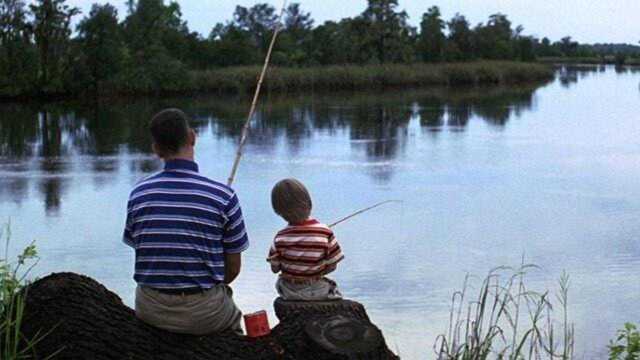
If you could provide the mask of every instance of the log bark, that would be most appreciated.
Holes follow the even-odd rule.
[[[307,308],[300,310],[293,307],[267,337],[252,339],[230,333],[225,333],[200,337],[170,333],[150,326],[137,319],[133,310],[123,304],[119,297],[91,278],[71,273],[60,273],[50,275],[28,286],[24,321],[22,331],[26,339],[33,339],[45,335],[36,343],[34,356],[38,359],[43,359],[55,354],[60,359],[213,359],[347,359],[351,358],[368,359],[394,359],[398,358],[387,348],[381,333],[369,320],[363,307],[359,303],[349,302],[345,306],[319,307],[315,310]],[[337,352],[311,337],[320,329],[331,328],[332,324],[342,324],[353,322],[370,334],[366,348],[355,346],[351,353],[341,350]],[[345,334],[344,329],[338,329],[337,334],[341,336]],[[356,336],[354,341],[360,341],[361,337]]]

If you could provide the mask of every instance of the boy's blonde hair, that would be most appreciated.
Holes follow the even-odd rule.
[[[308,219],[311,213],[312,205],[312,201],[309,193],[305,186],[300,181],[290,178],[279,181],[274,187],[271,194],[272,206],[275,212],[291,224],[298,224],[303,222]]]

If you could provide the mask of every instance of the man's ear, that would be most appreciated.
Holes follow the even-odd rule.
[[[189,130],[189,143],[191,146],[195,146],[196,144],[196,142],[197,136],[195,132],[191,127]]]
[[[157,156],[161,158],[163,157],[163,153],[162,152],[159,148],[155,142],[152,142],[152,149],[153,153],[157,155]]]

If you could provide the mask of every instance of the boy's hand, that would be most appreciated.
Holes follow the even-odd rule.
[[[277,273],[280,272],[281,268],[279,263],[277,264],[275,264],[271,263],[271,269],[273,273]]]
[[[324,272],[323,270],[323,275],[326,275],[336,270],[337,266],[337,264],[326,265]]]

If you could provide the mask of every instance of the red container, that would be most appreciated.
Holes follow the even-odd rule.
[[[245,326],[248,337],[255,338],[265,336],[270,334],[270,328],[266,311],[262,310],[251,314],[244,315]]]

